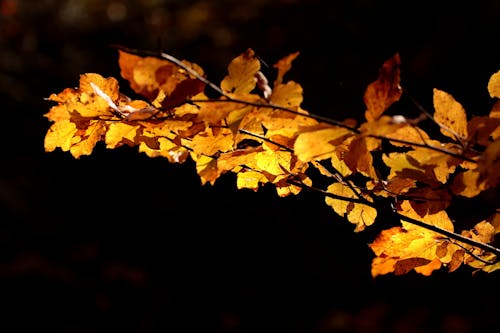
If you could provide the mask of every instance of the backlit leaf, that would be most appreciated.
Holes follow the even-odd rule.
[[[451,95],[434,87],[433,102],[435,110],[434,117],[435,121],[442,125],[440,129],[441,133],[455,140],[463,138],[467,138],[468,134],[467,127],[467,119],[465,111],[461,104],[456,101]]]
[[[402,89],[400,85],[400,59],[399,54],[395,54],[394,56],[384,62],[379,71],[378,78],[367,86],[364,95],[364,102],[366,106],[365,117],[368,122],[377,120],[393,103],[399,100],[402,94]]]

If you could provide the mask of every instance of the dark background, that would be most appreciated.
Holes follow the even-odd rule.
[[[0,181],[0,331],[5,332],[46,331],[55,332],[395,332],[494,332],[499,330],[499,273],[473,275],[465,266],[455,273],[437,272],[430,277],[415,275],[370,277],[372,253],[367,246],[374,232],[354,234],[350,224],[338,218],[319,195],[308,193],[280,199],[270,187],[257,192],[236,190],[234,176],[225,175],[212,186],[202,186],[191,162],[176,166],[163,159],[153,159],[126,147],[106,151],[100,144],[92,155],[77,160],[63,152],[44,153],[43,142],[49,123],[43,116],[52,105],[44,98],[78,84],[79,73],[94,72],[119,78],[117,55],[111,44],[147,50],[160,50],[200,64],[216,84],[223,78],[229,61],[251,46],[269,66],[290,52],[301,51],[288,77],[303,85],[305,110],[336,119],[363,116],[362,95],[367,84],[376,78],[379,66],[396,52],[400,52],[403,84],[421,105],[432,110],[432,87],[450,92],[465,108],[469,115],[487,113],[492,104],[486,89],[489,77],[500,68],[500,1],[346,1],[250,0],[242,1],[80,0],[58,1],[0,0],[0,91],[2,115]],[[475,215],[464,206],[463,214]]]

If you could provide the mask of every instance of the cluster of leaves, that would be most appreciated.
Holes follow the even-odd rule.
[[[191,157],[202,184],[214,184],[221,175],[230,172],[237,174],[236,188],[257,190],[264,184],[272,184],[282,197],[310,189],[321,192],[327,204],[338,214],[354,225],[354,232],[360,232],[385,216],[381,211],[388,211],[401,222],[381,232],[369,245],[373,252],[372,275],[403,274],[413,270],[426,276],[443,267],[452,272],[464,264],[489,273],[500,268],[500,250],[493,246],[496,234],[500,232],[500,218],[498,211],[469,229],[458,230],[446,211],[456,197],[472,198],[487,190],[495,190],[500,180],[500,102],[496,101],[488,116],[468,117],[462,105],[446,92],[438,89],[433,90],[433,115],[422,109],[422,116],[415,119],[387,115],[387,110],[402,97],[403,90],[400,84],[400,56],[396,54],[381,65],[377,79],[367,86],[364,96],[366,121],[360,124],[352,119],[337,121],[312,114],[301,108],[304,93],[298,83],[284,79],[298,53],[290,54],[274,64],[277,74],[271,85],[261,70],[261,61],[250,48],[230,62],[227,74],[218,86],[206,79],[203,69],[195,63],[179,60],[166,53],[143,52],[120,48],[118,52],[121,75],[141,99],[132,99],[120,92],[118,80],[93,73],[81,74],[79,88],[68,88],[47,98],[56,103],[45,116],[53,123],[46,134],[44,145],[48,153],[58,148],[69,152],[76,158],[90,154],[100,140],[110,149],[125,145],[135,146],[149,157],[161,156],[173,163],[182,163]],[[500,71],[491,76],[487,89],[492,98],[500,99]],[[433,139],[420,125],[424,118],[440,130]],[[209,97],[207,89],[215,90],[217,97]],[[322,178],[319,183],[312,174]]]

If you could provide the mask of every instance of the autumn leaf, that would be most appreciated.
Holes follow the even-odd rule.
[[[400,85],[400,57],[397,52],[394,56],[386,60],[379,71],[378,78],[367,86],[364,95],[364,102],[366,106],[365,117],[368,122],[377,120],[392,104],[399,100],[402,94],[402,89]]]
[[[225,173],[235,173],[236,188],[257,191],[265,184],[274,186],[278,196],[298,195],[305,188],[325,195],[325,203],[336,213],[354,225],[354,232],[360,232],[391,214],[400,217],[400,225],[381,231],[369,245],[375,255],[371,266],[373,275],[418,273],[427,276],[444,267],[451,273],[464,265],[487,273],[500,269],[497,257],[500,250],[486,245],[493,243],[500,230],[500,218],[497,213],[468,229],[451,221],[447,210],[457,197],[474,198],[484,191],[496,188],[500,180],[500,102],[495,100],[488,116],[471,116],[469,122],[463,107],[449,94],[438,89],[433,89],[434,119],[443,135],[453,140],[440,142],[423,128],[425,115],[409,120],[403,115],[383,115],[403,95],[400,83],[400,59],[398,54],[385,61],[376,80],[369,84],[364,93],[366,122],[359,124],[350,117],[341,121],[325,119],[302,109],[303,89],[297,82],[284,80],[299,52],[292,53],[275,63],[276,75],[271,89],[268,79],[261,70],[259,58],[251,48],[231,60],[219,88],[206,79],[202,68],[191,62],[178,60],[164,53],[142,57],[138,52],[119,50],[118,61],[122,77],[142,99],[133,99],[122,93],[117,79],[93,73],[81,74],[78,88],[67,88],[47,99],[55,104],[44,116],[52,123],[44,138],[44,151],[51,152],[59,148],[77,158],[90,154],[101,140],[109,150],[125,145],[134,146],[149,157],[163,157],[171,163],[183,163],[189,159],[193,162],[202,185],[213,185]],[[489,79],[488,92],[492,98],[500,98],[500,71]],[[209,87],[221,95],[212,98],[204,90]],[[322,181],[329,184],[324,191],[316,184]]]
[[[44,147],[47,152],[53,152],[58,146],[64,151],[69,151],[71,147],[74,143],[74,137],[77,132],[77,129],[75,124],[66,119],[63,119],[53,124],[49,129],[45,137]]]
[[[121,76],[129,81],[131,88],[137,93],[145,97],[150,101],[156,101],[157,106],[161,106],[166,109],[177,106],[186,101],[192,96],[196,95],[204,90],[204,83],[192,76],[184,69],[164,59],[159,59],[156,57],[143,57],[120,50],[119,51],[119,63]],[[182,63],[193,70],[200,76],[204,75],[203,70],[196,64],[184,61]]]
[[[489,80],[487,88],[489,93],[492,98],[500,98],[500,71],[498,71],[492,75]]]
[[[341,158],[353,173],[360,173],[369,178],[377,178],[377,174],[373,164],[374,164],[371,152],[380,146],[380,140],[369,137],[350,137],[344,142],[345,146],[341,149],[339,151],[342,157]]]
[[[286,73],[290,70],[292,66],[292,62],[298,57],[299,53],[300,52],[295,52],[291,54],[290,54],[282,59],[275,63],[273,67],[278,69],[278,73],[276,78],[274,82],[274,87],[276,87],[283,82],[283,78]]]
[[[413,270],[423,275],[429,276],[434,271],[441,268],[442,264],[446,264],[450,262],[452,258],[452,254],[458,248],[451,244],[443,235],[416,225],[401,220],[402,226],[395,227],[382,231],[373,242],[369,245],[376,256],[372,262],[372,276],[376,276],[390,273],[403,274]],[[422,218],[415,212],[408,201],[404,201],[400,206],[399,212],[400,214],[449,231],[453,231],[453,224],[445,211],[426,215]],[[443,249],[449,248],[451,250],[444,250],[445,254],[443,256]]]
[[[478,171],[480,175],[477,182],[486,182],[489,187],[493,187],[497,186],[500,182],[500,139],[497,139],[487,147],[484,153],[482,154],[478,164]]]
[[[460,195],[465,197],[472,198],[476,196],[480,193],[485,190],[489,187],[487,183],[484,180],[480,181],[481,173],[477,170],[466,170],[459,173],[454,177],[452,182],[450,186],[450,190],[456,195]]]
[[[377,215],[377,210],[374,208],[366,204],[344,200],[341,198],[354,199],[361,201],[365,200],[372,203],[372,199],[359,193],[355,193],[353,189],[341,183],[334,183],[328,186],[327,192],[333,194],[335,198],[327,196],[325,198],[326,204],[332,207],[337,214],[343,217],[347,217],[348,220],[356,226],[354,231],[358,233],[374,223]]]
[[[232,60],[228,67],[228,75],[225,76],[220,85],[223,91],[228,93],[237,95],[250,93],[256,86],[257,81],[255,77],[256,73],[260,70],[260,62],[255,55],[255,52],[251,49],[247,49],[244,53]]]
[[[345,139],[352,134],[352,132],[342,127],[330,127],[318,126],[317,129],[312,128],[307,131],[301,132],[297,137],[294,144],[294,152],[300,160],[306,162],[314,160],[320,160],[330,158],[335,154],[336,147]]]
[[[434,119],[440,126],[440,130],[442,134],[458,141],[462,140],[468,137],[467,124],[467,119],[465,111],[461,104],[456,101],[451,95],[434,87],[433,102],[435,108]]]

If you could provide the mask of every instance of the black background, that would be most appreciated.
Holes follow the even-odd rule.
[[[117,55],[111,43],[144,50],[160,50],[201,65],[216,84],[225,76],[228,62],[250,46],[269,65],[292,52],[301,52],[287,76],[304,86],[304,110],[337,119],[364,115],[362,96],[366,85],[376,78],[379,66],[396,52],[401,55],[403,85],[425,108],[432,109],[432,87],[452,93],[470,115],[487,113],[492,104],[486,89],[489,77],[500,68],[499,26],[500,5],[498,1],[301,1],[296,0],[194,1],[1,0],[0,63],[1,124],[0,223],[0,330],[7,332],[22,332],[34,329],[55,332],[434,332],[494,332],[499,329],[499,273],[474,275],[465,267],[454,273],[436,272],[430,277],[415,275],[370,277],[371,252],[367,246],[373,232],[355,234],[350,224],[336,216],[319,195],[307,193],[281,199],[267,186],[258,192],[237,191],[233,175],[224,176],[213,185],[202,186],[191,162],[176,166],[163,159],[151,159],[131,148],[105,150],[100,144],[91,155],[76,160],[67,152],[44,153],[43,140],[50,123],[43,116],[52,105],[44,98],[78,84],[79,73],[94,72],[119,78]],[[465,206],[462,214],[478,214]]]

